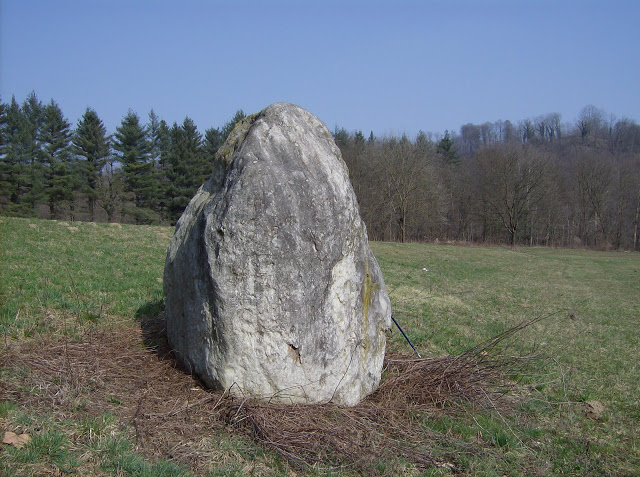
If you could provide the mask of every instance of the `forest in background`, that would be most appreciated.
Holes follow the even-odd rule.
[[[459,132],[419,133],[412,139],[405,135],[378,137],[336,127],[332,133],[345,161],[371,239],[385,241],[442,241],[609,249],[640,250],[640,127],[633,119],[618,119],[593,106],[586,106],[573,122],[563,122],[558,112],[513,122],[509,120],[462,125]],[[53,100],[45,104],[32,92],[21,104],[13,97],[9,103],[0,102],[0,215],[72,220],[160,224],[174,224],[199,186],[209,177],[216,152],[243,114],[240,109],[226,124],[200,132],[188,116],[183,122],[170,125],[151,110],[145,121],[136,112],[128,111],[114,132],[110,133],[94,109],[88,108],[75,127],[66,119],[59,105]]]

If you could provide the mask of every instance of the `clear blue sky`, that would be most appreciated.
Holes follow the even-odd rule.
[[[580,0],[318,1],[172,1],[112,0],[52,1],[0,0],[0,93],[3,101],[23,100],[32,89],[44,103],[54,98],[74,124],[88,106],[96,110],[112,133],[130,107],[145,121],[151,108],[170,124],[190,116],[202,130],[223,125],[239,109],[253,113],[276,101],[295,102],[321,118],[331,130],[337,125],[350,130],[374,131],[375,135],[458,130],[462,124],[509,119],[515,121],[557,111],[565,122],[574,121],[582,108],[590,103],[611,114],[640,121],[640,1]]]

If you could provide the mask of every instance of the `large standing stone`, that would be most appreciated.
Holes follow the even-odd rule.
[[[213,175],[198,191],[178,222],[167,255],[164,277],[168,339],[181,363],[211,387],[230,389],[233,393],[281,401],[310,403],[325,402],[353,405],[377,388],[380,380],[391,308],[379,267],[371,251],[344,162],[326,126],[312,114],[294,104],[276,103],[239,123],[217,155]]]

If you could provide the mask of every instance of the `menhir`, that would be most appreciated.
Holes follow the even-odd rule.
[[[211,178],[198,190],[178,222],[167,255],[164,276],[168,341],[181,363],[211,387],[227,389],[237,395],[296,403],[332,403],[354,405],[377,388],[380,380],[386,341],[385,331],[391,327],[391,308],[379,266],[371,251],[345,165],[328,129],[318,118],[294,104],[276,103],[240,122],[217,154]]]

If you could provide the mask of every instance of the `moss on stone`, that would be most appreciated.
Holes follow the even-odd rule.
[[[226,169],[230,166],[233,161],[233,156],[238,147],[243,141],[246,135],[255,121],[261,115],[261,111],[247,116],[238,122],[224,143],[216,153],[215,158],[223,163]]]

